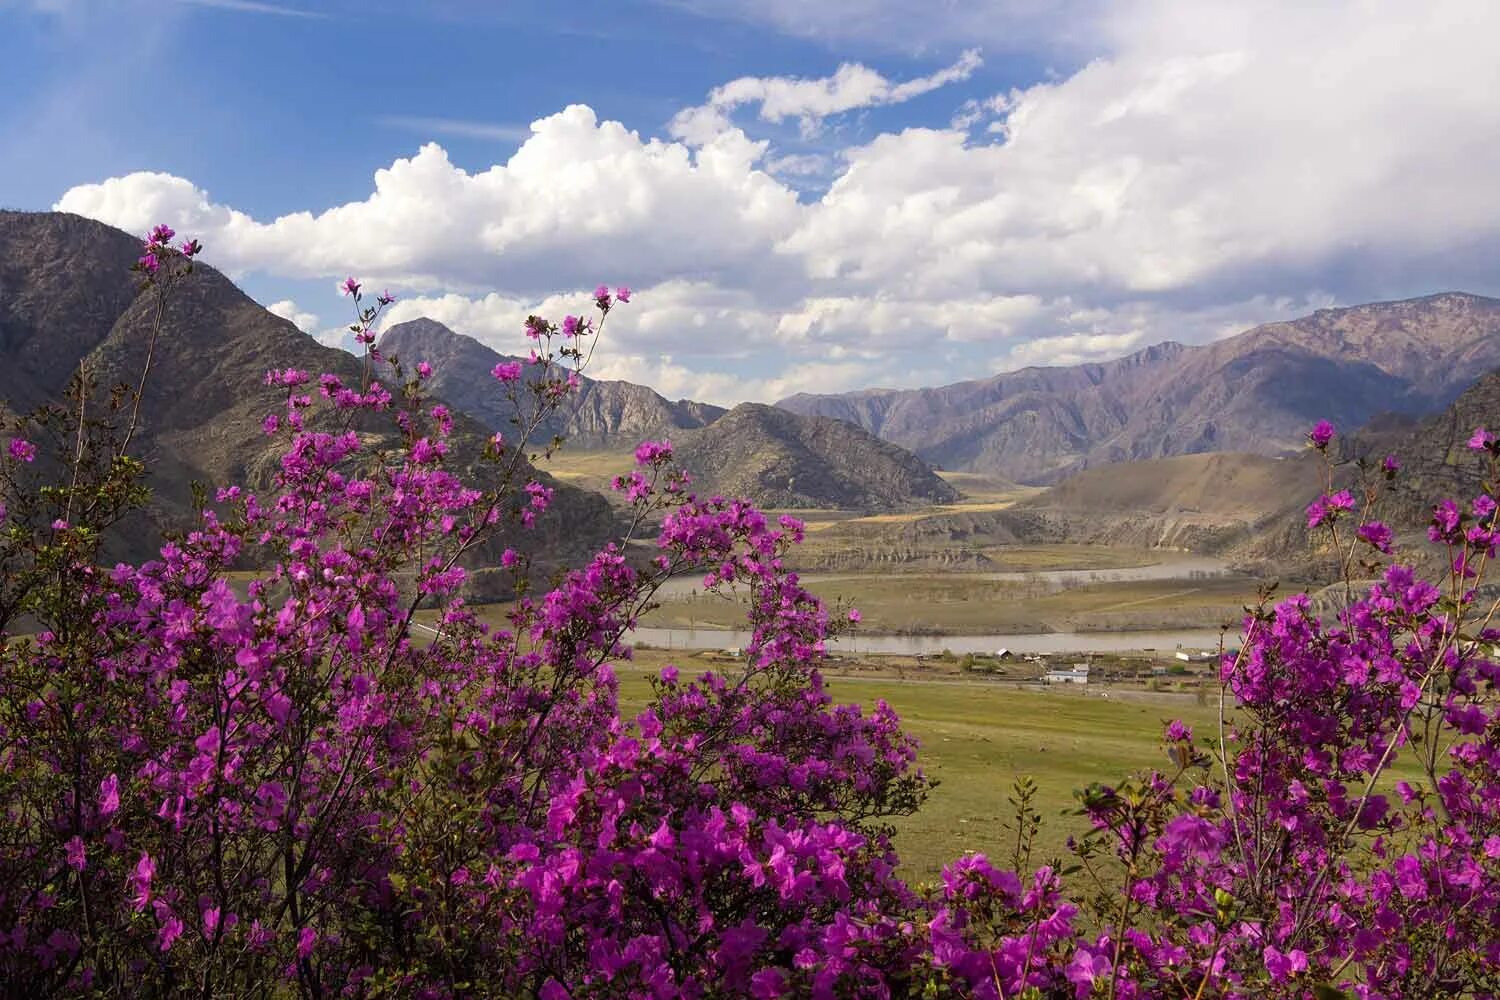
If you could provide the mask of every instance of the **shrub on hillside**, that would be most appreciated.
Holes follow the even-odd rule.
[[[936,887],[915,889],[901,879],[887,820],[920,807],[927,784],[892,710],[834,705],[817,671],[827,639],[856,616],[830,613],[781,562],[803,528],[730,499],[693,497],[665,442],[642,444],[636,470],[618,481],[641,525],[659,520],[656,554],[646,566],[609,547],[550,592],[520,599],[504,628],[487,628],[458,597],[466,552],[529,526],[551,497],[519,450],[497,435],[488,454],[508,475],[501,489],[473,491],[444,467],[451,416],[422,392],[429,368],[378,356],[370,331],[388,297],[367,306],[350,278],[367,365],[361,384],[273,368],[287,406],[265,424],[286,446],[274,492],[261,498],[228,484],[202,503],[198,524],[143,565],[97,566],[100,538],[143,497],[130,447],[139,388],[91,412],[89,386],[11,437],[3,463],[0,703],[0,977],[10,995],[654,997],[1469,997],[1500,991],[1500,723],[1497,719],[1494,609],[1473,596],[1496,545],[1493,436],[1473,438],[1492,468],[1485,496],[1435,508],[1432,537],[1450,552],[1451,575],[1434,585],[1387,558],[1390,536],[1370,515],[1379,499],[1328,492],[1308,510],[1348,574],[1374,571],[1379,580],[1325,622],[1298,596],[1248,615],[1241,651],[1221,664],[1223,700],[1238,706],[1213,735],[1169,725],[1162,770],[1081,790],[1088,830],[1061,867],[1032,856],[1037,818],[1019,788],[1015,848],[1002,867],[979,855],[955,860]],[[622,717],[610,663],[629,657],[624,639],[662,580],[685,571],[750,593],[749,640],[733,669],[688,677],[663,669],[643,711]],[[598,289],[598,319],[527,320],[535,377],[503,364],[493,373],[529,427],[568,395],[606,316],[630,296]],[[148,294],[168,295],[198,252],[159,227],[141,257]],[[400,454],[365,455],[353,419],[390,418],[402,433]],[[237,589],[229,574],[253,551],[270,567]],[[344,422],[319,430],[306,417],[317,406]],[[45,432],[58,447],[49,467],[32,442]],[[1320,425],[1311,443],[1325,451],[1333,431]]]

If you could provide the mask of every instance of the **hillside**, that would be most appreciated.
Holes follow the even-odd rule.
[[[725,412],[722,408],[689,400],[669,401],[648,387],[626,382],[582,377],[580,389],[539,430],[540,443],[559,434],[579,448],[633,447],[641,441],[707,425]],[[512,409],[502,390],[490,373],[498,362],[521,360],[501,354],[473,338],[456,332],[441,323],[424,317],[392,326],[381,335],[378,347],[386,354],[397,356],[409,364],[424,360],[434,365],[433,392],[488,426],[503,431],[511,426]]]
[[[1322,311],[1296,321],[1268,324],[1202,347],[1166,342],[1111,362],[1054,368],[1034,368],[936,388],[793,396],[777,404],[794,412],[846,419],[944,468],[999,474],[1024,483],[1054,483],[1074,472],[1105,463],[1220,451],[1244,451],[1273,456],[1299,448],[1307,426],[1324,417],[1344,426],[1360,426],[1381,413],[1428,414],[1454,400],[1474,373],[1500,364],[1500,301],[1459,292]]]
[[[826,418],[804,417],[761,404],[742,404],[707,427],[673,437],[678,462],[693,475],[695,492],[747,497],[767,507],[881,510],[956,501],[960,494],[915,456],[848,423]]]
[[[1278,520],[1291,504],[1299,510],[1320,490],[1319,469],[1310,453],[1280,459],[1245,453],[1211,453],[1123,463],[1081,471],[1039,495],[1021,501],[1007,514],[1011,519],[1030,518],[1033,529],[1045,537],[1104,544],[1180,548],[1213,553],[1233,546]]]
[[[1449,496],[1466,503],[1481,490],[1483,462],[1465,446],[1475,427],[1500,424],[1500,368],[1482,377],[1441,412],[1414,423],[1381,420],[1337,440],[1339,485],[1351,485],[1357,476],[1356,459],[1377,463],[1388,453],[1400,457],[1402,471],[1381,498],[1377,516],[1391,525],[1405,546],[1406,558],[1420,563],[1428,572],[1442,572],[1445,559],[1439,550],[1427,542],[1426,532],[1434,503]],[[1238,562],[1298,578],[1326,578],[1331,568],[1320,538],[1311,538],[1306,527],[1305,506],[1322,488],[1316,483],[1289,496],[1279,509],[1270,508],[1255,530],[1228,547],[1225,553]]]
[[[143,404],[138,453],[149,462],[154,500],[149,518],[156,529],[180,524],[190,499],[190,482],[266,487],[279,461],[279,444],[265,436],[260,425],[265,414],[282,409],[279,394],[263,384],[263,373],[272,366],[331,372],[357,381],[361,363],[348,353],[325,347],[254,302],[214,268],[200,264],[170,298]],[[139,254],[138,238],[93,221],[67,214],[0,212],[0,385],[0,397],[17,413],[59,396],[81,359],[86,359],[103,387],[138,377],[145,354],[152,305],[136,296],[136,277],[127,270]],[[559,485],[554,510],[522,547],[544,553],[553,564],[581,558],[614,532],[612,516],[600,497]],[[477,423],[460,421],[453,442],[454,466],[477,481],[488,472],[479,459],[487,432]],[[117,541],[120,555],[140,556],[152,550],[155,531],[138,531]],[[383,422],[367,428],[376,447],[395,441]]]

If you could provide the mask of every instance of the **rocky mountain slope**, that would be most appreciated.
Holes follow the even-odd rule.
[[[705,428],[673,436],[677,459],[693,476],[696,492],[747,497],[767,507],[882,510],[955,501],[960,495],[917,457],[844,421],[818,417],[806,417],[761,404],[742,404]]]
[[[1479,372],[1500,364],[1500,301],[1456,292],[1416,299],[1325,310],[1295,321],[1269,324],[1205,346],[1163,343],[1114,361],[1057,368],[1034,368],[936,388],[793,396],[778,404],[788,410],[850,421],[944,468],[997,473],[1025,483],[1053,483],[1076,471],[1106,463],[1218,451],[1245,451],[1274,456],[1299,448],[1306,428],[1323,417],[1345,426],[1360,426],[1381,412],[1427,414],[1451,402]]]
[[[1322,462],[1306,448],[1300,454],[1278,459],[1246,454],[1215,453],[1127,463],[1083,471],[993,517],[1012,531],[1040,540],[1179,547],[1223,556],[1237,566],[1300,585],[1327,583],[1335,566],[1323,534],[1306,529],[1306,506],[1324,490]],[[1441,412],[1418,421],[1381,418],[1335,440],[1335,486],[1357,489],[1359,459],[1373,466],[1390,453],[1402,460],[1402,471],[1384,493],[1376,516],[1390,524],[1403,542],[1404,557],[1440,573],[1443,555],[1425,539],[1434,502],[1450,496],[1466,503],[1482,489],[1484,462],[1466,446],[1475,426],[1500,427],[1500,368],[1482,377]]]
[[[1231,547],[1281,519],[1291,504],[1305,506],[1320,489],[1319,468],[1310,453],[1278,459],[1247,453],[1211,453],[1123,463],[1081,471],[1036,497],[1021,501],[1008,514],[1014,519],[1028,516],[1045,537],[1061,540],[1213,552]]]
[[[172,293],[143,402],[138,454],[147,459],[154,496],[150,517],[154,529],[180,524],[190,501],[190,482],[266,487],[277,465],[280,444],[265,436],[260,425],[265,414],[281,410],[281,395],[262,383],[267,369],[293,367],[358,379],[362,364],[346,352],[324,347],[290,323],[264,310],[215,269],[201,264]],[[136,294],[136,277],[128,271],[140,251],[138,238],[99,223],[68,214],[0,212],[0,398],[13,413],[27,412],[40,402],[57,399],[80,362],[86,359],[102,387],[138,377],[144,359],[152,306]],[[544,563],[559,564],[581,559],[614,532],[613,514],[599,496],[559,484],[554,509],[521,547],[545,554]],[[455,427],[454,464],[463,474],[480,481],[489,469],[479,460],[487,430],[464,419]],[[124,539],[122,555],[140,556],[153,550],[155,531],[139,531]],[[389,441],[372,424],[373,446]]]
[[[669,401],[648,387],[622,381],[582,378],[581,388],[539,430],[540,444],[558,434],[568,439],[575,448],[632,447],[643,440],[668,436],[673,432],[706,426],[725,412],[722,408],[689,400]],[[497,363],[521,359],[502,355],[472,337],[455,332],[441,323],[424,317],[392,326],[382,334],[378,345],[383,352],[396,355],[409,365],[424,360],[434,365],[433,392],[492,428],[508,431],[514,411],[500,386],[489,374]]]

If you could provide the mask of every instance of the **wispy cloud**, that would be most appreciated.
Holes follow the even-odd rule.
[[[380,125],[423,133],[429,136],[439,135],[502,141],[524,141],[532,135],[529,125],[521,125],[425,116],[385,115],[375,119]]]
[[[968,79],[983,63],[978,49],[968,49],[952,64],[929,75],[897,83],[859,63],[843,63],[832,76],[811,79],[795,77],[741,77],[712,90],[706,104],[681,111],[670,124],[674,135],[691,142],[701,142],[729,128],[729,113],[746,104],[759,104],[759,118],[776,124],[789,117],[798,118],[804,138],[817,135],[825,118],[865,108],[902,103],[950,84]]]
[[[254,0],[175,0],[180,4],[248,13],[300,18],[323,19],[330,16],[325,12]]]

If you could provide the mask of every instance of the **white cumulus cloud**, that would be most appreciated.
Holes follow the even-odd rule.
[[[283,299],[271,303],[264,307],[271,313],[291,322],[301,330],[308,333],[315,333],[321,328],[320,320],[317,314],[300,309],[292,299]]]
[[[365,198],[259,219],[233,207],[234,197],[167,173],[136,173],[73,188],[56,205],[140,232],[159,219],[206,241],[208,260],[234,273],[325,280],[352,274],[401,294],[393,319],[427,314],[512,351],[527,312],[579,311],[598,280],[641,288],[633,305],[612,318],[600,362],[730,401],[804,380],[831,390],[852,379],[891,384],[973,377],[1001,367],[1103,357],[1164,339],[1203,340],[1308,307],[1445,290],[1500,291],[1492,263],[1500,246],[1500,193],[1490,167],[1500,156],[1500,64],[1489,41],[1500,34],[1500,5],[1475,0],[1430,0],[1419,5],[1140,0],[1111,6],[1078,5],[1091,59],[998,96],[972,78],[977,54],[910,80],[851,63],[823,78],[749,77],[728,82],[654,138],[576,104],[535,122],[514,155],[483,170],[463,170],[435,143],[376,172]],[[878,134],[858,145],[781,154],[732,123],[733,112],[753,107],[761,119],[811,121],[944,86],[958,88],[937,122]],[[845,18],[897,30],[930,18],[929,41],[977,16],[964,5],[838,0],[840,16],[794,4],[833,33]],[[1026,3],[974,4],[1020,18]],[[797,185],[811,173],[832,182],[806,194]],[[751,17],[727,0],[719,14]]]

